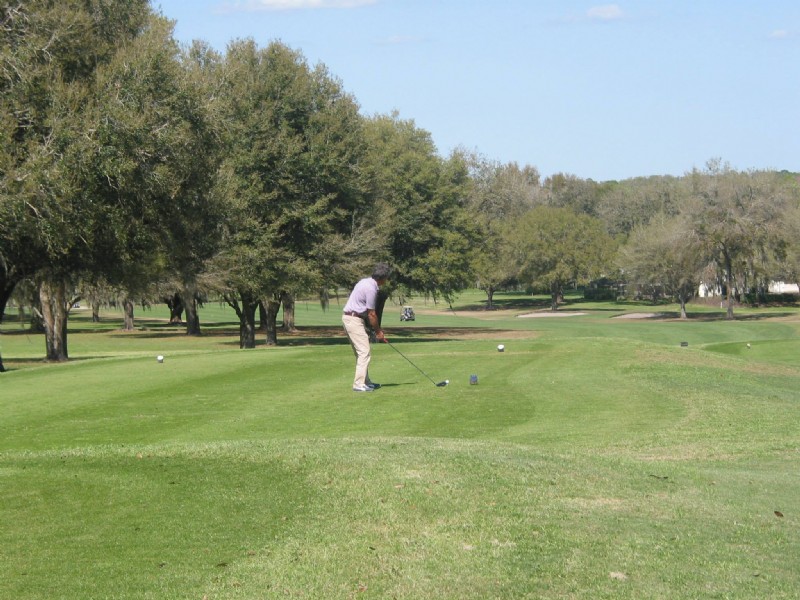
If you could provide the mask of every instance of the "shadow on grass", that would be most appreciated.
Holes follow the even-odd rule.
[[[21,359],[7,358],[3,358],[4,367],[3,371],[0,371],[0,381],[4,373],[11,373],[20,369],[13,365],[24,365],[47,364],[45,360],[41,359]]]
[[[39,336],[44,335],[44,332],[33,331],[27,328],[22,328],[13,330],[3,329],[0,333],[0,337],[5,336]],[[71,329],[68,333],[72,333]]]
[[[550,302],[535,298],[517,298],[501,299],[495,298],[491,309],[487,308],[486,300],[476,304],[471,304],[454,308],[455,312],[474,312],[485,311],[489,312],[497,310],[536,310],[550,307]]]
[[[513,330],[472,327],[405,327],[394,329],[387,327],[386,332],[390,340],[398,340],[404,343],[431,342],[501,336]],[[349,340],[340,326],[302,326],[292,333],[278,331],[278,347],[349,345]],[[185,331],[173,329],[152,330],[146,329],[130,332],[118,331],[109,335],[113,338],[124,339],[134,336],[143,339],[165,339],[186,337]],[[239,343],[239,331],[237,327],[204,329],[199,339],[230,338],[225,341],[217,342],[225,346],[237,347]],[[266,346],[265,333],[258,331],[256,337],[256,347]]]
[[[94,324],[87,326],[69,327],[67,331],[68,335],[76,334],[103,334],[122,337],[152,330],[157,330],[169,335],[185,335],[185,327],[174,326],[162,327],[161,324],[139,324],[131,331],[126,330],[121,327],[115,327],[108,323],[104,326],[101,324]],[[0,330],[0,336],[20,336],[24,335],[37,336],[44,336],[45,331],[37,331],[27,327],[10,330],[6,329]]]
[[[112,358],[109,356],[86,356],[71,358],[64,361],[50,361],[42,357],[16,358],[3,356],[3,360],[5,372],[11,372],[20,370],[13,365],[64,365],[72,363],[80,362],[99,359]]]
[[[385,329],[388,338],[392,341],[398,341],[402,343],[418,343],[441,342],[459,339],[466,339],[502,335],[507,330],[503,330],[469,327],[460,328],[436,327],[405,327],[397,330]],[[278,347],[321,346],[333,346],[342,345],[349,346],[349,340],[340,327],[318,326],[305,326],[292,334],[278,333]],[[256,346],[266,346],[264,334],[260,333],[256,342]],[[224,344],[238,346],[238,331],[231,335],[237,338]]]
[[[189,338],[194,337],[198,339],[207,338],[213,338],[239,336],[238,326],[236,329],[212,329],[202,328],[200,336],[188,336],[184,329],[160,330],[154,330],[145,326],[144,328],[138,328],[132,331],[117,330],[112,332],[106,332],[111,337],[117,339],[124,339],[131,336],[143,339]]]
[[[782,318],[787,317],[794,316],[798,313],[786,312],[779,312],[781,313],[758,314],[738,315],[734,315],[734,320],[749,321],[757,320],[761,320],[769,318]],[[720,317],[724,320],[724,314]]]
[[[618,320],[628,320],[633,321],[637,320],[648,321],[705,322],[726,321],[726,316],[725,312],[704,313],[702,312],[688,312],[686,319],[681,319],[679,311],[658,311],[648,315],[635,318],[627,317],[624,313],[613,319]],[[738,321],[745,322],[790,317],[796,315],[796,313],[788,312],[770,312],[772,313],[750,314],[734,314],[733,322]]]
[[[491,309],[488,308],[485,301],[479,303],[462,306],[454,309],[456,313],[461,312],[484,312],[524,310],[534,311],[551,310],[551,304],[549,299],[537,298],[516,298],[501,299],[495,298]],[[654,310],[662,304],[658,303],[635,301],[618,301],[613,303],[608,301],[595,301],[579,297],[567,297],[558,303],[558,310],[570,310],[579,304],[582,310],[588,310],[594,312],[615,312],[634,307],[644,310]]]
[[[407,382],[397,383],[382,383],[379,389],[374,391],[373,393],[380,393],[380,389],[386,388],[397,387],[412,385],[416,385],[420,382],[412,381]]]

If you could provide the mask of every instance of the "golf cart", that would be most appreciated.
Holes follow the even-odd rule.
[[[415,314],[413,308],[410,306],[403,306],[400,318],[401,322],[404,321],[415,321]]]

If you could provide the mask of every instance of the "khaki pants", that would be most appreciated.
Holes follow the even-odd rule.
[[[360,387],[365,385],[370,382],[368,372],[368,368],[371,358],[371,349],[369,337],[363,319],[359,317],[355,316],[344,315],[342,319],[344,328],[349,338],[356,360],[355,376],[353,383],[353,387]]]

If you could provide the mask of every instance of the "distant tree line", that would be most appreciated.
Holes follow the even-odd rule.
[[[310,66],[301,53],[275,41],[261,48],[253,40],[234,40],[222,54],[200,41],[182,48],[172,36],[172,23],[154,11],[147,0],[28,0],[0,3],[0,322],[12,295],[44,331],[47,360],[67,360],[67,326],[70,309],[79,299],[94,308],[111,301],[123,307],[130,328],[136,303],[166,302],[191,335],[201,334],[197,305],[212,296],[229,304],[239,317],[241,348],[253,348],[260,328],[271,345],[277,342],[277,315],[283,306],[283,327],[292,328],[294,298],[313,294],[326,304],[334,290],[350,286],[379,260],[393,264],[392,292],[401,297],[414,293],[448,301],[464,287],[484,288],[490,309],[495,291],[513,287],[548,291],[554,311],[566,286],[583,285],[602,277],[658,291],[686,303],[702,281],[716,285],[728,295],[728,314],[732,319],[735,294],[764,290],[771,280],[800,281],[800,188],[797,175],[785,172],[736,172],[717,159],[683,177],[654,177],[599,183],[562,173],[542,180],[535,167],[499,163],[462,148],[440,157],[429,133],[395,114],[362,116],[357,102],[323,65]]]
[[[473,177],[473,210],[481,219],[484,243],[491,247],[491,261],[485,256],[472,263],[491,304],[493,291],[515,283],[550,291],[553,311],[565,285],[583,285],[602,278],[646,296],[670,298],[680,302],[682,317],[686,318],[686,302],[695,297],[701,284],[724,296],[728,319],[732,319],[735,303],[745,297],[764,301],[772,281],[800,284],[800,175],[784,171],[736,171],[719,159],[711,159],[702,170],[694,169],[682,177],[658,176],[600,183],[560,174],[538,183],[529,166],[524,172],[513,165],[482,166]]]

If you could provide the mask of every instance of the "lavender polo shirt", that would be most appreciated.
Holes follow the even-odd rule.
[[[378,291],[379,287],[377,281],[371,277],[360,280],[354,287],[343,310],[345,312],[355,312],[363,315],[368,310],[375,310]]]

